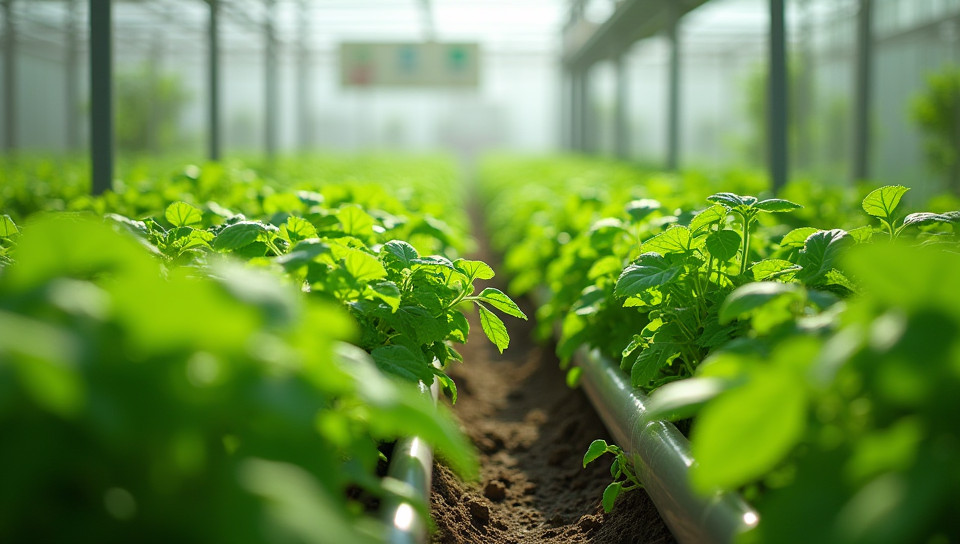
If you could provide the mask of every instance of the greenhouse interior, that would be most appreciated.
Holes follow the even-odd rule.
[[[306,544],[960,543],[960,128],[960,0],[0,0],[0,542],[204,542]]]

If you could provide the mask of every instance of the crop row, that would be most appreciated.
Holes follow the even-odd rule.
[[[359,168],[343,183],[324,182],[324,161],[303,161],[276,167],[274,176],[303,181],[269,182],[250,169],[213,164],[177,170],[177,174],[124,185],[102,197],[74,196],[75,185],[53,175],[31,185],[42,200],[11,188],[0,219],[0,420],[5,445],[0,454],[0,541],[69,541],[77,536],[96,541],[377,542],[386,528],[372,513],[379,501],[402,500],[427,508],[404,483],[381,477],[391,441],[415,435],[436,449],[465,477],[476,473],[474,451],[447,413],[418,391],[418,383],[438,381],[455,402],[457,388],[444,369],[462,358],[453,346],[468,339],[467,304],[477,307],[484,332],[502,351],[510,341],[503,323],[493,310],[525,317],[507,295],[490,288],[475,293],[474,282],[494,276],[487,264],[456,257],[468,242],[449,163],[416,164],[408,173],[415,181],[398,182],[399,164],[386,184],[361,183],[372,175]]]
[[[688,430],[694,460],[689,485],[705,497],[721,491],[739,491],[756,507],[761,522],[739,537],[744,542],[945,542],[960,532],[955,498],[960,490],[960,429],[953,418],[960,408],[960,217],[955,200],[938,198],[935,212],[907,213],[907,187],[834,188],[798,183],[775,197],[762,197],[757,180],[743,174],[722,178],[638,172],[624,165],[577,158],[534,160],[496,158],[482,166],[481,181],[494,242],[503,252],[515,295],[541,288],[550,294],[538,311],[544,336],[559,325],[558,352],[565,367],[581,345],[596,349],[618,363],[634,388],[651,394],[644,422],[666,417]],[[611,453],[613,481],[603,494],[604,508],[612,509],[619,493],[643,486],[628,455],[616,445],[597,440],[584,455],[585,464]],[[569,367],[568,382],[576,383],[581,369]]]

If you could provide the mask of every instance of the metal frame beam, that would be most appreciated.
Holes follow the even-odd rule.
[[[851,173],[852,181],[858,181],[866,179],[870,173],[870,151],[871,121],[870,117],[872,101],[873,47],[873,15],[872,0],[859,0],[859,11],[857,15],[857,36],[854,84],[854,111],[852,172]]]
[[[113,88],[112,0],[89,0],[90,50],[90,86],[91,108],[90,124],[91,130],[92,191],[96,196],[112,188],[114,163]]]
[[[592,35],[584,44],[574,51],[564,51],[563,57],[566,64],[584,68],[606,58],[614,57],[638,40],[654,36],[671,25],[674,18],[682,16],[707,2],[707,0],[624,0],[619,2],[614,12]]]
[[[769,0],[770,16],[768,113],[769,141],[769,164],[772,190],[776,193],[786,185],[788,178],[788,124],[789,120],[788,77],[786,50],[786,35],[784,5],[785,0]]]

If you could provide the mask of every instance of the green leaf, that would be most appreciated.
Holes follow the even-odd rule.
[[[652,393],[648,399],[647,410],[644,416],[647,420],[664,419],[675,421],[692,417],[697,413],[701,407],[731,387],[731,381],[718,378],[693,377],[663,385]]]
[[[200,223],[202,220],[202,212],[197,208],[183,201],[179,201],[171,204],[167,207],[164,214],[167,221],[171,223],[174,227],[182,227]]]
[[[772,198],[763,200],[756,203],[753,208],[761,211],[777,213],[787,212],[802,208],[802,206],[793,202],[783,199]]]
[[[457,311],[448,312],[448,328],[450,329],[449,334],[452,340],[465,344],[469,335],[470,327],[468,320],[461,312]]]
[[[607,255],[595,261],[589,270],[587,275],[588,279],[593,280],[603,277],[612,277],[620,274],[623,268],[623,263],[621,259],[611,255]]]
[[[654,212],[660,209],[661,205],[659,201],[651,199],[641,199],[629,202],[625,208],[627,213],[631,217],[634,222],[639,222]]]
[[[779,259],[765,259],[752,264],[751,271],[755,280],[760,281],[777,278],[789,279],[801,268],[790,261]]]
[[[374,295],[374,296],[390,306],[392,312],[396,312],[399,308],[401,301],[401,295],[398,286],[393,281],[384,281],[368,284]]]
[[[750,314],[757,309],[780,297],[787,296],[802,299],[804,295],[803,289],[796,285],[777,282],[764,281],[760,282],[749,283],[738,288],[728,295],[721,306],[718,317],[719,321],[723,324]]]
[[[386,372],[415,382],[420,380],[427,384],[432,383],[434,374],[423,358],[406,347],[399,345],[390,345],[376,348],[370,352],[377,367]]]
[[[384,278],[388,275],[382,264],[374,257],[359,249],[347,248],[343,261],[345,270],[358,281],[365,282]]]
[[[655,342],[649,347],[642,350],[631,368],[631,383],[634,387],[645,388],[649,387],[651,381],[656,378],[661,369],[670,361],[674,359],[679,353],[673,349],[674,344],[668,342],[660,343]]]
[[[807,238],[804,249],[799,253],[798,264],[803,268],[796,276],[806,284],[812,285],[830,270],[834,268],[834,263],[847,247],[853,245],[853,239],[843,229],[834,229],[827,231],[818,231]]]
[[[346,234],[358,237],[372,236],[375,219],[365,212],[361,206],[354,204],[343,205],[336,213],[336,216]]]
[[[691,233],[687,227],[679,226],[673,226],[662,233],[642,243],[641,248],[645,253],[650,252],[655,252],[664,255],[671,253],[684,253],[690,251]]]
[[[741,235],[734,231],[730,230],[719,230],[708,235],[705,241],[705,245],[712,256],[722,261],[727,261],[736,256],[739,251],[742,240]]]
[[[295,216],[290,216],[280,230],[280,236],[291,242],[297,242],[303,240],[317,237],[318,233],[314,225],[305,219]]]
[[[615,296],[619,298],[634,296],[649,289],[669,283],[675,279],[680,273],[680,268],[670,266],[663,257],[656,253],[644,253],[638,257],[635,263],[624,269],[617,281],[615,288]]]
[[[613,510],[615,502],[621,492],[623,483],[619,481],[616,481],[609,484],[604,490],[602,500],[602,504],[605,512],[609,513]]]
[[[696,233],[701,230],[716,224],[720,224],[725,218],[728,212],[726,208],[719,204],[715,204],[694,216],[689,225],[691,232]]]
[[[818,231],[819,229],[812,227],[800,227],[789,232],[782,238],[779,244],[781,248],[802,248],[804,245],[807,238]]]
[[[892,221],[895,210],[899,204],[902,197],[909,189],[903,186],[898,185],[896,186],[887,186],[881,187],[869,193],[862,202],[862,206],[865,212],[872,216],[888,221]]]
[[[608,450],[608,444],[603,439],[597,439],[592,442],[589,447],[583,458],[582,466],[585,468],[587,465],[605,454]]]
[[[401,330],[415,340],[419,345],[427,345],[440,340],[443,340],[447,333],[445,326],[439,322],[431,313],[424,308],[416,306],[404,305],[396,312],[396,316],[399,320],[401,325]]]
[[[10,216],[5,214],[5,215],[0,216],[0,237],[9,238],[15,235],[19,234],[19,230],[17,226]]]
[[[275,262],[283,266],[287,272],[291,272],[314,261],[317,256],[330,252],[330,247],[325,243],[315,240],[298,242],[289,252],[276,258]]]
[[[733,209],[750,206],[741,196],[728,192],[722,192],[707,197],[708,201],[720,204],[729,209]]]
[[[483,262],[463,259],[457,259],[453,264],[456,268],[472,280],[475,279],[488,280],[494,277],[494,272],[490,266]]]
[[[941,223],[951,223],[951,218],[945,215],[927,212],[920,212],[907,215],[903,222],[902,227],[906,227],[916,225],[920,226]]]
[[[419,255],[415,248],[407,242],[398,240],[391,240],[382,246],[381,254],[389,255],[402,265],[403,268],[410,268],[414,260],[419,258]]]
[[[527,316],[523,313],[514,301],[508,296],[496,288],[491,288],[487,287],[477,297],[481,300],[509,315],[526,320]]]
[[[756,480],[778,465],[803,436],[806,425],[807,402],[804,382],[791,373],[779,368],[755,373],[747,384],[727,391],[705,406],[700,412],[691,435],[691,453],[696,462],[691,468],[691,482],[698,491],[706,493],[721,489],[732,490]]]
[[[482,305],[478,304],[477,306],[479,310],[482,329],[491,342],[496,346],[501,353],[509,346],[509,335],[505,326],[501,320],[491,311],[486,308]]]
[[[213,246],[216,251],[232,251],[249,245],[256,241],[261,234],[268,232],[262,223],[249,221],[242,221],[237,223],[230,225],[221,230],[214,240]]]
[[[451,404],[455,405],[458,399],[458,390],[455,381],[445,374],[439,371],[436,376],[443,389],[449,393]]]

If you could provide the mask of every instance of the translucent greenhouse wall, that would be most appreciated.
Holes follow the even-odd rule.
[[[523,36],[513,42],[481,43],[481,77],[478,89],[353,89],[340,86],[336,37],[315,38],[308,56],[305,80],[301,80],[296,36],[281,36],[278,59],[278,146],[281,153],[305,149],[342,150],[385,149],[422,151],[439,149],[472,152],[495,147],[542,153],[556,149],[559,138],[559,90],[558,37],[551,29],[549,42]],[[207,136],[207,77],[206,6],[201,0],[172,0],[152,5],[114,0],[115,78],[144,76],[175,80],[186,99],[174,123],[177,136],[174,143],[151,150],[185,156],[205,155]],[[68,150],[66,80],[68,11],[64,0],[15,0],[16,56],[16,150],[31,152],[62,152]],[[221,16],[221,130],[225,154],[258,154],[264,151],[265,113],[265,45],[262,29],[232,12]],[[85,2],[78,2],[80,43],[77,53],[77,117],[81,151],[89,144],[86,107],[89,102]],[[412,31],[400,20],[391,34],[359,35],[359,40],[420,40],[415,8],[397,5],[396,9],[413,15]],[[306,112],[297,109],[298,85],[305,85],[310,104]],[[365,13],[389,28],[388,14],[368,9]],[[0,70],[0,90],[6,87]],[[125,122],[119,110],[117,124]],[[454,38],[471,40],[468,34]]]
[[[760,144],[765,129],[755,101],[763,99],[767,57],[768,7],[766,0],[714,0],[687,15],[680,23],[681,60],[680,91],[681,166],[702,168],[763,167],[766,160]],[[915,188],[915,198],[928,196],[943,186],[941,178],[929,168],[924,152],[922,134],[910,112],[912,103],[926,88],[929,75],[960,66],[960,0],[874,0],[874,58],[873,63],[869,177],[877,182],[906,184]],[[852,173],[857,13],[857,0],[796,0],[787,3],[790,79],[791,128],[789,138],[791,175],[838,183],[849,182]],[[649,165],[664,165],[666,151],[669,42],[661,35],[635,43],[627,55],[631,157]],[[592,129],[599,153],[614,155],[614,111],[616,80],[611,65],[604,63],[591,68]]]
[[[569,4],[561,0],[503,1],[444,19],[444,7],[464,5],[436,0],[438,39],[476,39],[482,43],[481,82],[477,90],[343,88],[338,81],[338,40],[421,40],[417,10],[382,0],[341,3],[324,30],[311,33],[306,63],[301,61],[296,13],[288,10],[282,19],[278,61],[278,147],[280,151],[385,149],[407,151],[442,149],[470,153],[494,148],[536,152],[555,151],[563,144],[560,32]],[[680,22],[680,166],[714,170],[765,167],[765,125],[762,115],[767,57],[768,0],[710,0]],[[960,0],[873,0],[874,38],[869,173],[876,182],[909,184],[919,198],[943,186],[942,177],[929,168],[921,131],[910,115],[911,104],[927,85],[928,76],[960,65]],[[853,176],[856,35],[858,0],[787,0],[792,125],[789,136],[791,176],[846,184]],[[84,152],[89,144],[86,1],[72,0],[14,0],[16,149],[31,152]],[[183,107],[168,115],[149,102],[148,152],[200,158],[207,156],[207,5],[199,0],[169,0],[148,3],[115,0],[116,77],[173,79],[183,96]],[[265,61],[262,2],[248,0],[241,5],[262,7],[245,14],[234,7],[221,21],[221,129],[225,154],[259,155],[265,149]],[[633,44],[626,56],[628,158],[653,166],[664,166],[667,152],[667,118],[669,41],[662,34]],[[584,130],[595,152],[615,155],[616,71],[610,60],[592,66],[588,82],[592,120]],[[619,5],[610,0],[589,0],[584,8],[595,24],[601,24]],[[337,21],[353,10],[353,29]],[[306,110],[297,106],[301,91],[310,98]],[[323,21],[328,7],[312,4]],[[76,99],[68,103],[71,76]],[[7,88],[0,68],[0,96]],[[119,110],[118,125],[130,120]],[[71,19],[76,43],[71,52]],[[288,0],[277,3],[288,8],[296,3]]]

